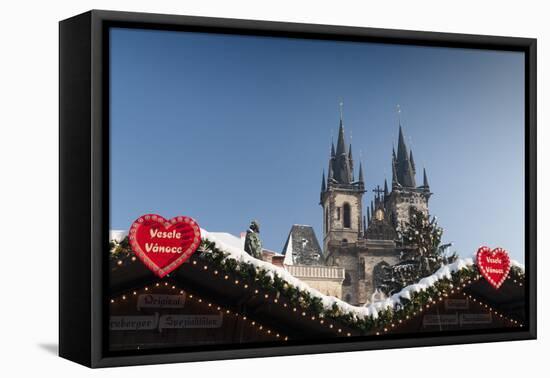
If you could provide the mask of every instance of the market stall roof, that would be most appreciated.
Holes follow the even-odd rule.
[[[226,269],[215,261],[206,257],[212,252],[199,251],[179,268],[163,279],[157,277],[142,264],[130,254],[122,258],[111,260],[110,291],[111,297],[118,297],[124,293],[145,287],[151,287],[160,282],[167,282],[217,304],[225,308],[230,308],[236,313],[244,314],[251,319],[255,319],[271,329],[276,330],[292,339],[331,338],[335,336],[349,337],[362,334],[357,328],[338,320],[322,316],[320,312],[306,306],[301,306],[297,298],[283,294],[259,282],[260,277],[244,277],[237,272]]]
[[[171,274],[169,278],[222,302],[225,306],[237,306],[288,333],[300,334],[304,336],[319,337],[338,335],[358,335],[373,334],[421,306],[455,288],[480,297],[502,311],[506,311],[518,318],[524,318],[525,294],[523,266],[513,261],[509,277],[501,289],[496,292],[482,279],[472,258],[460,259],[442,267],[433,274],[383,300],[363,306],[353,306],[335,297],[324,295],[293,276],[284,268],[254,258],[233,243],[228,243],[224,233],[210,233],[201,229],[202,243],[194,257]],[[156,279],[142,264],[127,264],[128,259],[119,260],[112,265],[117,274],[112,274],[111,285],[112,293],[145,284]],[[115,247],[121,241],[113,240]]]

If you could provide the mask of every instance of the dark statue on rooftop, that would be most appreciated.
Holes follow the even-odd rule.
[[[245,240],[244,249],[247,253],[256,258],[261,260],[262,252],[262,245],[261,240],[259,236],[260,229],[259,224],[256,220],[252,220],[250,225],[247,231]]]

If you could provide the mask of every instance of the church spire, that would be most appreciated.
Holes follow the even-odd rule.
[[[427,175],[425,167],[423,170],[423,185],[424,189],[429,191],[429,185]]]
[[[323,169],[322,178],[321,193],[322,193],[326,191],[326,183],[325,176],[325,172]]]
[[[342,119],[340,119],[339,130],[337,143],[336,152],[336,156],[339,157],[343,154],[346,154],[345,140],[344,133],[344,128]]]
[[[411,162],[412,155],[413,154],[409,155],[404,136],[403,131],[401,124],[400,123],[399,128],[398,147],[395,162],[396,175],[398,183],[404,187],[412,188],[416,187],[414,168],[414,162]]]
[[[352,184],[354,180],[353,169],[353,164],[351,148],[350,146],[349,154],[346,145],[344,129],[342,110],[343,103],[340,101],[340,115],[338,137],[336,145],[336,150],[334,153],[334,145],[332,145],[331,154],[332,174],[332,178],[336,184],[341,184],[348,185]],[[329,180],[331,179],[329,171]]]
[[[384,199],[386,199],[388,195],[388,188],[387,179],[385,179],[384,182]]]
[[[392,188],[395,188],[399,186],[399,181],[398,183],[396,164],[396,159],[393,159],[392,164]]]
[[[374,203],[371,199],[370,207],[371,215],[374,215]]]
[[[398,161],[407,160],[408,158],[408,153],[402,128],[401,124],[399,124],[398,148],[397,151],[397,159]]]
[[[413,172],[413,174],[416,174],[416,169],[414,160],[413,155],[412,149],[411,148],[409,158],[410,162]]]
[[[367,220],[369,224],[371,220],[371,218],[370,207],[367,207]]]
[[[338,138],[337,142],[336,153],[337,157],[341,157],[339,156],[346,153],[346,151],[344,134],[343,117],[343,101],[339,101],[339,116],[340,114],[339,125]]]
[[[364,183],[364,177],[362,165],[362,162],[360,162],[359,171],[359,177],[358,179],[359,183]]]
[[[352,146],[350,142],[348,152],[348,158],[350,170],[351,180],[353,183],[354,179],[354,167],[352,153]],[[351,140],[351,137],[350,138]]]

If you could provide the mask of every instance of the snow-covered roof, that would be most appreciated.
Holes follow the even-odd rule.
[[[524,272],[525,270],[525,269],[524,265],[515,260],[510,260],[512,268],[513,267],[515,267],[519,269]]]
[[[268,272],[268,275],[272,278],[276,275],[291,285],[303,291],[307,291],[311,296],[319,299],[326,310],[332,309],[335,303],[342,312],[350,313],[362,317],[375,316],[376,314],[372,312],[370,308],[364,307],[353,306],[335,297],[325,295],[293,276],[285,269],[252,257],[241,248],[236,248],[227,243],[215,233],[211,233],[201,228],[201,234],[202,238],[215,243],[216,247],[222,251],[228,254],[228,257],[233,259],[238,262],[242,262],[249,263]]]
[[[286,244],[283,250],[284,260],[284,264],[287,265],[293,265],[294,263],[293,252],[293,248],[292,233],[290,233]]]
[[[209,234],[211,238],[215,238],[216,240],[224,243],[235,248],[242,249],[244,253],[244,239],[236,236],[229,233],[223,232],[210,232]],[[119,243],[128,235],[128,230],[110,230],[109,237],[109,241],[113,241]]]
[[[210,238],[213,238],[220,242],[222,242],[227,245],[233,247],[231,248],[236,248],[244,251],[244,243],[245,239],[243,238],[238,237],[232,234],[223,232],[209,232]],[[201,230],[201,234],[203,231],[205,230]],[[217,241],[216,244],[218,243]]]
[[[322,251],[314,230],[311,226],[294,224],[290,231],[282,253],[285,257],[285,264],[288,265],[296,264],[305,265],[319,265],[322,260]]]
[[[110,230],[109,237],[109,241],[113,241],[119,243],[127,236],[128,232],[127,230]]]
[[[394,308],[401,303],[401,299],[411,300],[411,294],[425,290],[432,286],[437,282],[444,279],[451,279],[451,274],[459,271],[463,269],[468,269],[474,266],[474,258],[460,258],[450,264],[443,266],[433,274],[422,279],[417,283],[408,286],[404,288],[399,292],[385,299],[363,306],[353,306],[335,297],[325,295],[293,276],[286,270],[263,261],[254,258],[248,254],[241,248],[236,248],[228,244],[215,233],[209,233],[205,230],[200,229],[203,238],[215,243],[217,248],[227,253],[229,257],[234,259],[238,262],[246,262],[270,272],[272,279],[275,274],[300,290],[307,291],[311,296],[320,299],[325,309],[330,310],[335,304],[343,313],[349,313],[361,318],[372,316],[373,318],[377,318],[379,312],[387,309]],[[512,265],[523,270],[523,265],[512,259]]]
[[[434,285],[437,282],[443,279],[450,279],[452,278],[451,274],[466,268],[472,267],[474,263],[472,258],[467,258],[463,259],[459,258],[453,263],[443,266],[431,275],[423,278],[417,283],[407,286],[397,293],[381,301],[368,305],[373,307],[377,310],[380,310],[388,308],[393,308],[401,303],[401,299],[411,300],[411,293],[423,291]]]
[[[394,309],[401,304],[401,299],[410,300],[413,294],[428,289],[442,279],[452,279],[452,274],[465,269],[471,269],[474,265],[474,258],[460,258],[450,264],[443,266],[433,274],[423,278],[416,283],[408,286],[389,297],[363,306],[354,306],[335,297],[323,294],[292,275],[286,269],[255,258],[244,251],[243,240],[229,233],[211,232],[201,229],[201,235],[203,239],[215,243],[216,248],[227,254],[227,258],[233,259],[237,262],[248,263],[267,272],[272,279],[276,276],[302,291],[306,291],[312,297],[319,299],[325,310],[333,310],[335,305],[343,313],[349,314],[356,318],[364,318],[371,317],[376,320],[379,312],[389,309]],[[119,242],[126,236],[126,232],[113,230],[110,234],[110,239]],[[511,259],[511,266],[524,271],[523,265]]]

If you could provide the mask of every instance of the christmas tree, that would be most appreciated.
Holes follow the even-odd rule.
[[[382,285],[380,289],[388,295],[397,292],[406,286],[417,282],[422,278],[431,275],[443,265],[453,262],[457,259],[456,253],[448,255],[447,251],[451,244],[441,244],[443,229],[438,225],[435,217],[430,218],[425,214],[412,206],[410,212],[409,221],[401,225],[398,234],[402,250],[399,263],[385,268],[385,275]]]

